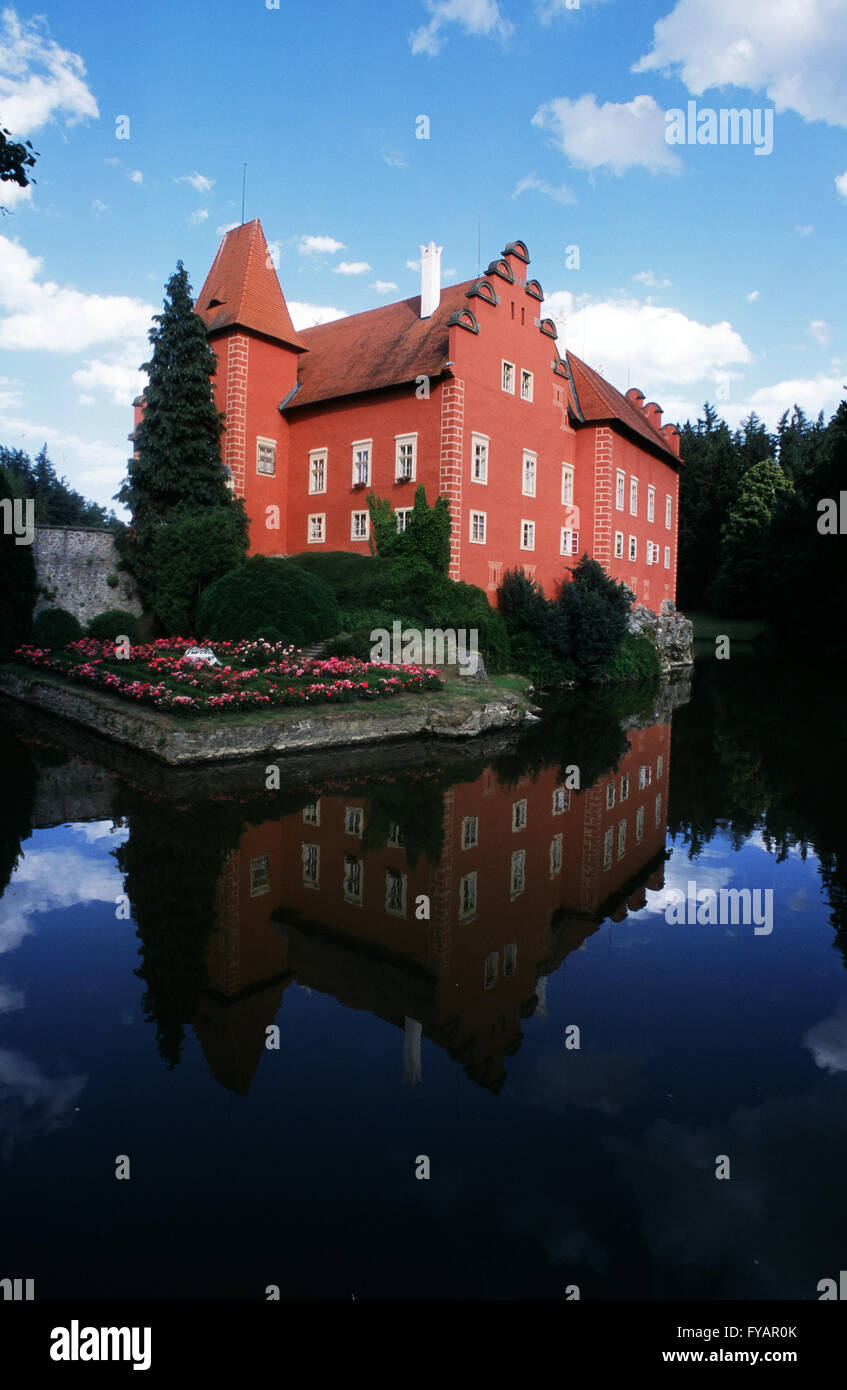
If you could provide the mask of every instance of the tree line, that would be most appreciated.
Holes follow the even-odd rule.
[[[827,425],[822,412],[813,420],[798,406],[784,412],[772,434],[754,412],[734,431],[707,401],[695,425],[688,421],[681,431],[678,602],[681,609],[708,609],[726,616],[765,618],[779,630],[814,629],[835,624],[847,613],[847,569],[838,536],[819,529],[822,499],[839,500],[840,490],[847,488],[847,401],[843,401]]]
[[[59,477],[48,456],[46,443],[33,460],[24,450],[0,446],[0,470],[4,473],[11,498],[35,499],[35,525],[73,526],[114,529],[122,526],[115,514],[96,503],[88,500],[71,486],[64,477]]]

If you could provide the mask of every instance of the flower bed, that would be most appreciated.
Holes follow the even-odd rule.
[[[195,645],[191,639],[176,637],[130,648],[118,647],[115,642],[86,638],[70,644],[66,651],[53,655],[49,649],[25,645],[17,650],[16,659],[28,666],[138,702],[183,715],[223,714],[285,707],[383,699],[399,693],[443,689],[444,679],[436,668],[364,662],[355,658],[310,659],[292,647],[260,641],[206,642],[203,649],[213,651],[220,665],[185,658],[185,651]]]

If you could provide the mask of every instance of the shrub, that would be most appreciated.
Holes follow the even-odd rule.
[[[571,655],[580,679],[596,679],[602,676],[627,634],[633,593],[626,585],[612,579],[598,562],[585,553],[572,572],[572,580],[562,586],[556,607],[565,620],[570,638]]]
[[[110,588],[114,588],[118,587],[119,581],[117,574],[113,573],[109,573],[106,578],[106,583]]]
[[[195,513],[177,512],[156,530],[152,548],[152,587],[154,611],[169,634],[180,634],[194,630],[197,606],[202,591],[217,579],[237,568],[243,561],[247,543],[246,522],[243,507],[228,506],[204,509]]]
[[[116,609],[106,611],[92,618],[87,625],[86,634],[101,641],[114,641],[120,636],[127,636],[132,645],[138,645],[141,641],[141,630],[138,618],[130,612]]]
[[[353,657],[365,661],[371,662],[372,643],[370,637],[371,628],[365,628],[352,633],[343,632],[332,639],[326,644],[324,655],[328,657],[348,658]]]
[[[499,611],[502,615],[513,645],[516,638],[523,635],[530,636],[539,652],[547,652],[552,661],[568,663],[571,647],[567,618],[563,609],[549,601],[538,583],[529,579],[522,569],[506,570],[498,592]]]
[[[491,606],[484,591],[476,585],[444,578],[431,587],[426,597],[426,625],[433,628],[477,630],[479,647],[489,668],[499,671],[509,670],[510,644],[508,629],[502,615]]]
[[[628,682],[652,680],[660,676],[661,669],[657,650],[653,642],[645,635],[637,636],[628,632],[605,669],[604,675],[607,680]]]
[[[339,609],[331,589],[315,574],[307,574],[302,566],[285,559],[258,555],[250,558],[243,565],[218,579],[203,592],[197,610],[196,630],[209,639],[236,641],[263,635],[272,628],[282,634],[282,640],[300,647],[335,634],[340,628]]]
[[[48,608],[39,613],[33,622],[32,637],[32,645],[58,651],[64,650],[68,644],[82,637],[83,631],[81,624],[73,614],[61,608]]]
[[[384,600],[391,598],[398,585],[393,563],[381,558],[347,552],[331,551],[324,554],[308,552],[289,557],[288,563],[296,565],[305,572],[319,579],[329,587],[342,609],[362,609],[381,608]]]

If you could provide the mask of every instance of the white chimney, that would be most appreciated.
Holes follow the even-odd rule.
[[[421,307],[420,312],[422,320],[429,317],[437,310],[440,300],[440,259],[443,247],[436,247],[432,240],[427,247],[421,246]]]

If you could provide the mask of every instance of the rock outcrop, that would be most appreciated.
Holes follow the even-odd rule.
[[[648,636],[657,649],[663,675],[693,664],[693,623],[678,612],[672,600],[663,600],[659,615],[639,603],[630,614],[629,627],[630,633],[636,636]]]

